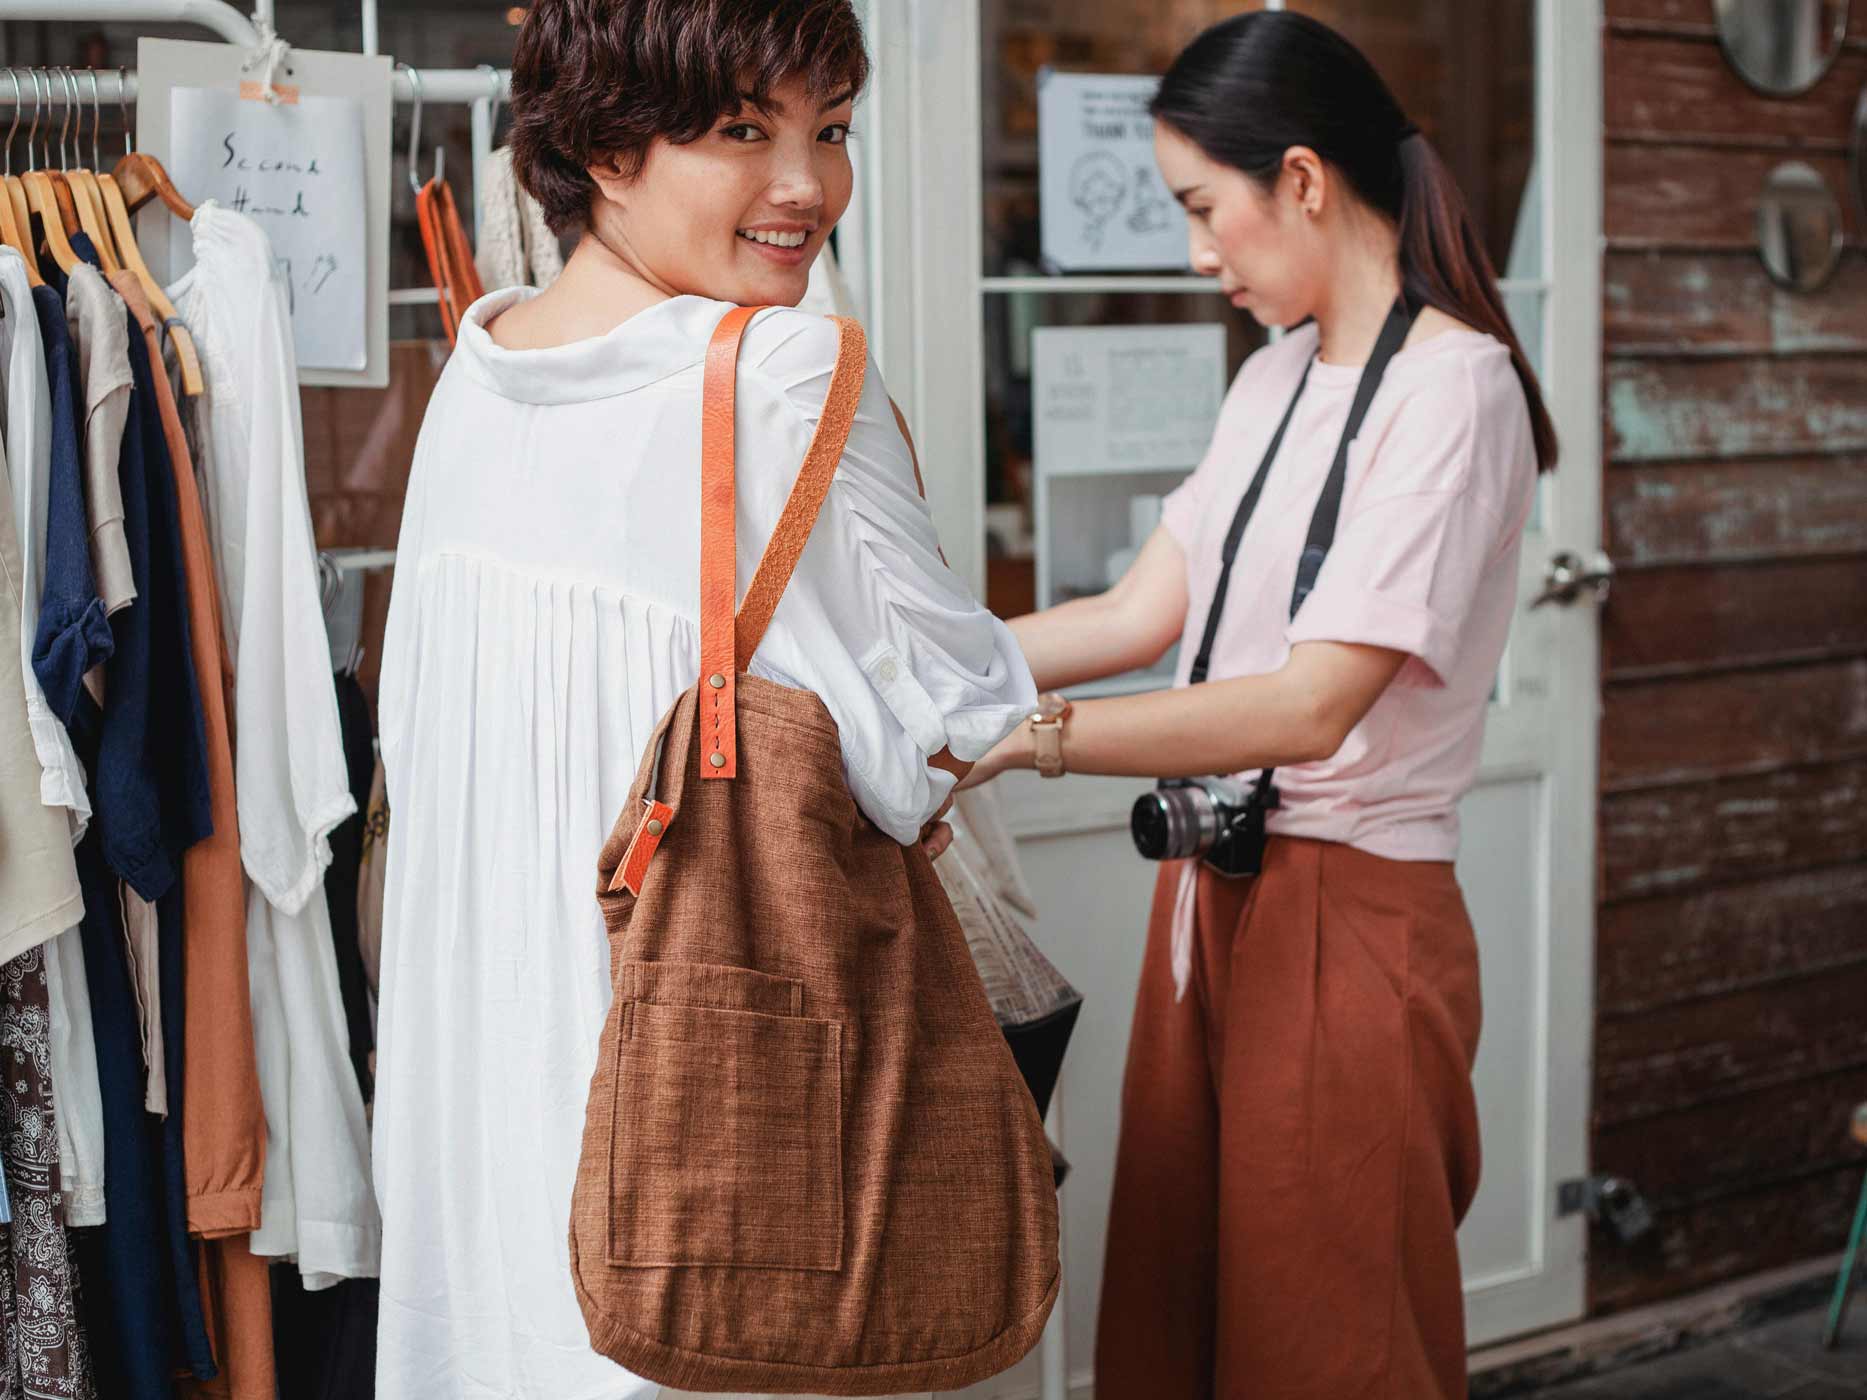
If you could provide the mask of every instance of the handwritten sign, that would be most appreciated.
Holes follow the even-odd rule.
[[[242,98],[237,90],[179,87],[170,92],[171,175],[196,203],[210,198],[257,221],[266,232],[289,294],[299,366],[309,369],[363,370],[367,359],[366,169],[363,104],[354,98],[310,96],[280,106]]]
[[[1161,180],[1153,153],[1154,124],[1146,109],[1159,83],[1151,76],[1066,74],[1045,69],[1039,77],[1040,232],[1043,261],[1059,271],[1178,270],[1188,267],[1187,219]]]
[[[1049,327],[1033,331],[1033,379],[1036,463],[1040,475],[1050,476],[1192,468],[1204,457],[1225,390],[1225,328],[1218,323],[1180,326]]]

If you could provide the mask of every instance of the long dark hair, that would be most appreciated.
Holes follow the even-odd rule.
[[[1539,468],[1548,471],[1557,459],[1557,438],[1536,377],[1512,328],[1497,286],[1496,275],[1454,179],[1364,55],[1336,30],[1295,11],[1262,11],[1239,15],[1208,28],[1174,60],[1149,107],[1153,116],[1183,134],[1213,160],[1239,169],[1268,189],[1274,186],[1289,148],[1306,145],[1340,171],[1364,201],[1397,222],[1401,274],[1408,299],[1415,306],[1432,305],[1507,345],[1528,404]]]

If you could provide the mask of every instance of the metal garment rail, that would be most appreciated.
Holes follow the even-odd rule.
[[[273,0],[258,0],[251,20],[224,0],[0,0],[0,19],[129,24],[199,25],[232,45],[253,48],[260,42],[257,21],[270,27],[273,17]],[[511,71],[484,65],[475,69],[418,69],[415,79],[403,67],[394,71],[391,84],[395,102],[406,105],[467,105],[470,110],[470,179],[477,180],[482,163],[493,148],[495,107],[510,95]],[[32,98],[49,109],[62,101],[80,107],[96,102],[135,102],[138,90],[136,74],[128,71],[85,70],[81,93],[66,88]],[[363,53],[375,54],[379,45],[377,0],[362,0]],[[390,290],[390,305],[430,304],[439,296],[431,287]],[[471,200],[477,240],[479,219],[478,199]],[[0,106],[9,105],[12,93],[0,91]]]

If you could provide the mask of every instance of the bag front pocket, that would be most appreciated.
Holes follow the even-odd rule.
[[[625,993],[638,987],[656,1000],[626,1000],[621,1008],[609,1170],[608,1264],[619,1267],[729,1266],[836,1271],[841,1265],[843,1228],[840,1024],[784,1013],[772,979],[740,969],[692,969],[701,1006],[675,1003],[676,985],[690,974],[679,964],[637,964],[625,969]],[[721,992],[738,980],[757,1011],[723,1008]]]

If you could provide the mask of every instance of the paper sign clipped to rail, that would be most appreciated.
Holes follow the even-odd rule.
[[[367,180],[363,104],[356,98],[304,95],[289,104],[250,100],[227,88],[180,87],[170,91],[171,178],[195,203],[212,200],[255,219],[267,233],[291,310],[298,363],[308,369],[362,370],[366,363],[367,248],[366,241]]]

